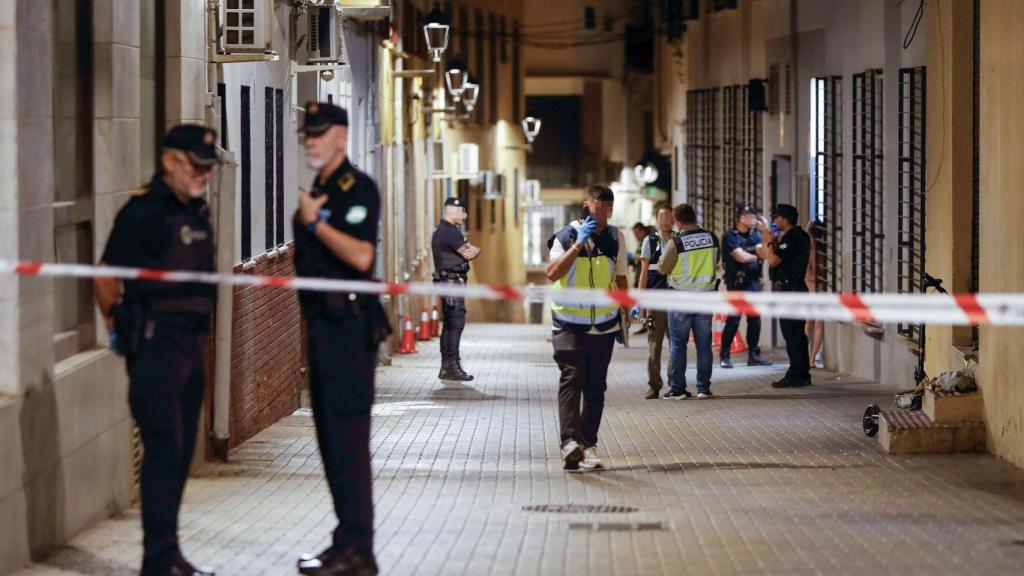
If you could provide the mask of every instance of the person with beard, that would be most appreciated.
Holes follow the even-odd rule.
[[[334,531],[331,545],[317,556],[303,555],[298,562],[299,573],[310,575],[376,575],[378,570],[373,551],[373,519],[372,478],[369,442],[378,344],[391,332],[378,296],[351,293],[301,291],[299,295],[301,311],[307,323],[309,343],[309,383],[314,421],[325,473],[339,523]],[[347,157],[348,123],[347,111],[330,103],[308,103],[302,131],[307,163],[317,173],[311,190],[300,192],[298,210],[294,218],[295,264],[297,276],[371,281],[377,245],[381,196],[373,179],[355,168]]]

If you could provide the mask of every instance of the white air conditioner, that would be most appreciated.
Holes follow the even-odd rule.
[[[334,63],[342,60],[341,37],[337,23],[337,10],[332,7],[310,8],[308,15],[306,50],[306,64],[327,63]]]
[[[484,171],[483,185],[484,195],[486,199],[495,199],[505,197],[505,178],[504,173],[497,173],[493,171]]]
[[[431,168],[431,176],[443,178],[447,177],[448,169],[448,160],[447,145],[443,139],[426,140],[427,150],[428,164]]]
[[[269,52],[271,48],[273,29],[273,0],[221,0],[220,21],[222,28],[222,49],[226,52]]]
[[[478,145],[470,143],[464,143],[459,145],[458,156],[459,160],[458,164],[459,172],[463,175],[476,176],[479,171],[479,149]]]

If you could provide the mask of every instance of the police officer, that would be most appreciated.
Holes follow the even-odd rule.
[[[620,318],[629,312],[613,305],[601,306],[555,301],[552,305],[554,358],[561,372],[560,385],[558,394],[561,450],[564,469],[571,471],[599,469],[603,466],[595,451],[604,406],[607,372],[616,338],[621,329]],[[617,228],[608,224],[614,202],[614,193],[606,185],[591,185],[583,205],[583,217],[564,227],[548,240],[549,258],[546,273],[556,290],[569,288],[605,290],[610,289],[627,290],[627,265],[625,237]]]
[[[716,270],[720,255],[718,236],[698,226],[695,210],[687,203],[676,205],[672,212],[679,234],[665,247],[658,267],[668,275],[668,284],[671,289],[684,292],[714,292],[718,286]],[[686,385],[687,346],[692,332],[697,354],[697,398],[704,399],[714,397],[710,387],[713,367],[712,334],[712,314],[672,311],[668,315],[670,346],[670,391],[666,394],[665,399],[685,399],[691,397]]]
[[[761,249],[761,257],[768,261],[771,268],[770,275],[774,292],[808,292],[805,278],[812,245],[810,237],[798,224],[799,213],[796,207],[788,204],[778,204],[772,214],[773,220],[779,231],[778,237],[774,234],[767,221],[762,218],[759,224],[761,232],[773,240]],[[807,386],[811,384],[808,340],[805,331],[805,320],[780,319],[780,327],[784,337],[790,364],[784,378],[772,383],[772,387],[778,388]]]
[[[470,267],[469,262],[479,256],[481,249],[470,244],[459,228],[465,223],[467,214],[465,208],[457,197],[445,199],[442,218],[433,234],[431,244],[435,271],[434,282],[456,285],[465,285]],[[441,337],[441,345],[442,365],[438,376],[440,380],[461,381],[472,381],[474,377],[465,372],[461,364],[460,347],[461,336],[465,325],[466,309],[464,298],[444,297],[442,301],[443,307],[443,323]]]
[[[374,395],[374,375],[378,345],[390,333],[378,297],[334,292],[300,292],[300,305],[308,326],[310,391],[315,425],[324,468],[339,524],[333,532],[332,545],[317,556],[303,555],[297,564],[301,574],[327,575],[342,574],[374,575],[378,572],[373,551],[373,515],[371,466],[369,446],[371,411]],[[354,280],[371,280],[375,258],[381,200],[375,183],[351,164],[347,157],[348,112],[332,104],[314,102],[307,104],[303,132],[307,165],[317,172],[311,191],[301,191],[294,226],[296,271],[299,276]]]
[[[731,291],[760,292],[763,270],[763,260],[756,254],[763,246],[762,236],[755,228],[758,222],[756,209],[751,206],[742,206],[737,210],[735,226],[724,233],[722,241],[726,288]],[[761,326],[760,317],[747,314],[747,322],[748,366],[771,366],[773,362],[761,356],[759,345]],[[722,368],[733,369],[730,356],[731,346],[739,327],[741,316],[737,314],[728,316],[722,332],[720,352],[720,364]]]
[[[667,275],[661,272],[658,265],[665,244],[671,242],[673,235],[673,218],[671,205],[665,204],[658,208],[656,215],[658,231],[647,236],[642,243],[640,254],[641,267],[640,278],[640,286],[649,290],[661,290],[668,289]],[[636,317],[644,316],[644,322],[647,327],[648,345],[648,392],[645,396],[646,399],[658,399],[664,382],[661,376],[661,360],[663,343],[668,331],[668,316],[665,310],[657,310],[641,311],[638,304],[631,313]]]
[[[126,357],[131,412],[139,427],[144,448],[140,482],[144,554],[141,571],[143,575],[176,576],[213,575],[213,570],[192,566],[181,553],[177,534],[179,510],[194,449],[205,385],[204,342],[215,306],[216,286],[208,285],[100,279],[95,280],[97,305],[107,321],[112,349]],[[101,265],[210,272],[215,271],[215,250],[208,209],[203,197],[213,166],[220,162],[215,147],[216,131],[197,125],[178,125],[163,138],[159,169],[147,189],[131,198],[118,213],[101,260]]]

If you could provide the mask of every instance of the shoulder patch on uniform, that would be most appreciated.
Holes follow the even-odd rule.
[[[344,174],[339,181],[339,186],[342,191],[345,192],[349,191],[356,183],[356,178],[351,172],[347,172],[349,173]]]
[[[364,206],[356,205],[349,208],[348,212],[346,214],[345,219],[349,224],[356,225],[362,223],[366,218],[368,214],[368,209]]]

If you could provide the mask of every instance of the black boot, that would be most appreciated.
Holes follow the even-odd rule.
[[[720,366],[725,369],[730,369],[734,367],[732,363],[729,355],[720,355]]]
[[[441,368],[437,377],[441,380],[456,380],[455,373],[454,374],[455,361],[451,359],[443,359]]]
[[[751,349],[749,353],[747,366],[771,366],[775,363],[773,361],[762,356],[761,355],[759,350],[755,349]]]
[[[455,380],[460,381],[466,381],[466,382],[474,380],[474,376],[465,372],[461,364],[461,358],[457,357],[454,364],[454,373],[456,376]]]

